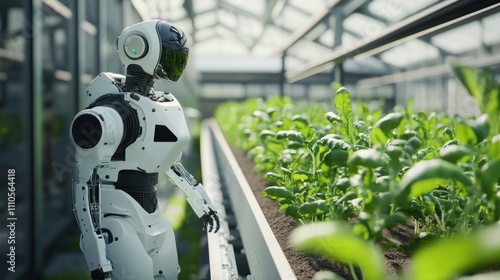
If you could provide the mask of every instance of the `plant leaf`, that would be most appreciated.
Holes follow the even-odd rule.
[[[336,92],[334,103],[335,102],[336,111],[343,121],[344,126],[346,130],[346,134],[348,137],[351,144],[355,143],[354,142],[354,131],[353,127],[354,119],[354,114],[352,108],[350,93],[343,87]]]
[[[323,222],[319,223],[309,224],[300,227],[294,230],[291,235],[291,241],[292,245],[300,249],[314,252],[343,262],[351,263],[360,267],[363,275],[363,279],[370,280],[374,280],[385,279],[383,260],[379,251],[373,243],[364,241],[355,235],[349,228],[338,222]]]
[[[452,163],[455,163],[459,161],[463,161],[468,159],[473,155],[474,151],[466,146],[460,145],[450,145],[440,149],[439,154],[439,156],[443,159]]]
[[[355,172],[358,166],[363,166],[371,168],[384,167],[388,165],[389,161],[389,156],[378,151],[374,149],[365,149],[363,150],[359,150],[350,155],[347,161],[348,164],[351,169],[351,171]]]
[[[299,208],[298,211],[300,214],[305,215],[303,214],[309,215],[314,214],[321,210],[327,209],[326,205],[324,200],[315,200],[317,201],[303,203]]]
[[[306,137],[299,132],[298,131],[290,130],[281,130],[283,131],[279,131],[276,135],[276,138],[280,140],[281,139],[286,139],[294,141],[301,143],[304,143],[306,139]]]
[[[291,192],[287,189],[285,187],[271,186],[272,187],[267,187],[263,192],[263,196],[269,196],[274,199],[281,199],[294,200],[295,198],[292,192]]]
[[[490,156],[494,158],[500,159],[500,134],[494,136],[493,137],[487,148],[487,150]]]
[[[388,138],[381,128],[377,127],[375,127],[371,130],[370,135],[370,139],[373,144],[377,144],[383,146],[384,146],[388,139]]]
[[[383,132],[388,133],[399,126],[399,125],[403,119],[403,114],[395,112],[396,113],[390,113],[385,116],[378,121],[375,125],[375,127],[379,127]]]
[[[440,240],[432,243],[416,252],[413,258],[413,262],[411,266],[411,272],[409,279],[417,280],[440,279],[452,279],[458,275],[476,268],[491,264],[500,262],[500,242],[498,242],[498,236],[500,236],[500,226],[491,226],[480,230],[467,235],[463,234],[459,234],[449,239]]]
[[[336,114],[333,112],[328,112],[325,114],[325,118],[331,123],[342,123],[344,122],[341,117],[340,117]]]
[[[465,144],[471,145],[473,146],[477,144],[477,138],[475,133],[472,127],[465,123],[458,123],[456,129],[456,136],[460,143]]]
[[[432,190],[439,185],[446,185],[449,180],[454,180],[459,182],[466,186],[473,184],[470,180],[457,165],[451,163],[441,159],[433,159],[431,160],[421,161],[417,163],[406,172],[401,181],[400,188],[397,197],[398,203],[407,202],[413,197],[419,196]]]

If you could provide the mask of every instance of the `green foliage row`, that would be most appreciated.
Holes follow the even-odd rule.
[[[229,140],[246,151],[253,159],[258,170],[267,172],[265,177],[273,186],[267,188],[263,194],[276,200],[287,215],[293,216],[303,223],[327,221],[349,222],[353,238],[371,242],[384,241],[403,250],[414,249],[432,239],[466,233],[481,227],[497,223],[500,216],[499,178],[500,174],[499,87],[488,71],[479,72],[467,67],[455,66],[455,70],[468,89],[482,88],[471,93],[480,104],[483,115],[477,119],[433,113],[413,112],[411,101],[404,107],[384,115],[380,109],[374,109],[367,103],[358,100],[353,104],[349,93],[344,87],[337,90],[332,104],[305,104],[286,97],[273,96],[267,100],[251,99],[241,103],[228,102],[217,109],[215,116]],[[400,244],[383,236],[382,232],[409,221],[414,223],[415,235],[410,244]],[[377,267],[377,264],[363,265],[364,261],[355,261],[347,257],[333,256],[359,265],[364,274],[371,270],[362,267]],[[366,279],[381,279],[374,276]],[[368,251],[365,256],[374,255]]]

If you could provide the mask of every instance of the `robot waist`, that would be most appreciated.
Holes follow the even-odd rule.
[[[146,187],[142,186],[141,187],[131,186],[114,186],[118,189],[123,191],[136,200],[142,207],[146,211],[151,214],[155,211],[158,203],[157,196],[157,190],[155,186],[150,186]]]
[[[151,214],[155,211],[158,203],[157,196],[157,190],[155,186],[158,181],[158,173],[146,173],[136,170],[121,170],[118,176],[118,180],[115,184],[115,188],[121,190],[125,192],[137,201],[142,207],[146,211]]]

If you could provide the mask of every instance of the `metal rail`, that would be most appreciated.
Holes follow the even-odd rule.
[[[373,37],[366,38],[351,46],[347,47],[340,46],[325,56],[304,66],[300,69],[287,71],[286,76],[289,82],[294,82],[308,77],[321,72],[343,62],[348,59],[362,54],[368,56],[381,52],[404,42],[426,35],[430,35],[445,31],[458,25],[473,20],[478,17],[493,13],[497,11],[499,7],[498,0],[484,0],[480,1],[472,0],[447,0],[428,8],[396,24],[389,26],[378,35]]]
[[[223,135],[215,120],[211,119],[203,122],[201,141],[203,183],[217,207],[222,207],[216,210],[223,210],[221,202],[228,201],[229,206],[234,213],[235,221],[233,222],[227,216],[222,218],[226,220],[224,226],[217,235],[208,234],[211,279],[235,279],[235,277],[246,277],[246,279],[297,279],[271,229]],[[231,229],[226,226],[235,223],[241,242],[241,251],[237,252],[233,249],[239,245],[235,244]],[[243,272],[246,268],[240,269],[241,265],[245,265],[237,255],[244,253],[249,272]],[[230,249],[236,257],[231,260]],[[221,212],[229,212],[226,204],[226,210]]]

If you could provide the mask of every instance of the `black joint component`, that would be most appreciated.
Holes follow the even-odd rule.
[[[122,120],[124,130],[121,141],[115,153],[112,157],[113,160],[125,160],[125,149],[131,144],[140,136],[141,132],[141,128],[139,124],[138,116],[136,110],[131,107],[124,99],[124,94],[108,94],[99,98],[89,105],[88,109],[89,108],[100,106],[107,107],[114,109],[120,116]]]
[[[72,137],[78,146],[83,149],[90,149],[94,147],[98,144],[102,137],[102,127],[99,120],[93,115],[84,113],[80,115],[74,120],[72,128]]]
[[[102,233],[101,233],[105,238],[105,243],[108,244],[112,243],[113,241],[113,236],[110,230],[106,228],[103,228],[101,229]]]
[[[156,209],[158,203],[157,196],[157,191],[155,186],[158,182],[158,173],[147,173],[135,170],[121,170],[118,175],[118,181],[114,184],[116,188],[121,190],[125,192],[137,201],[143,208],[143,209],[149,213],[153,213]]]
[[[130,96],[131,98],[137,101],[141,100],[140,99],[139,95],[138,95],[135,93],[131,93]]]
[[[135,92],[145,96],[149,95],[150,91],[153,86],[154,82],[154,76],[147,73],[143,70],[141,66],[135,64],[131,64],[127,67],[126,80],[123,89],[124,92]]]
[[[171,168],[176,175],[180,177],[182,177],[182,175],[179,170],[178,170],[172,166]]]
[[[103,272],[102,268],[101,268],[91,271],[91,278],[94,280],[105,280],[107,278],[111,278],[111,273],[109,272]]]

